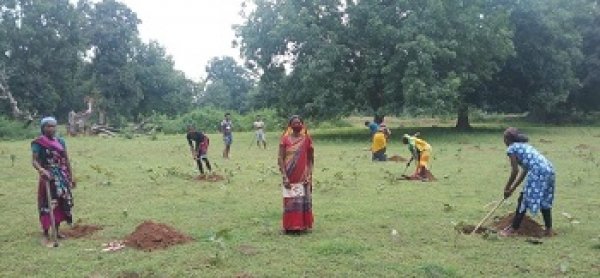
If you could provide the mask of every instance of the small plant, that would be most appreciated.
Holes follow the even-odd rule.
[[[10,153],[11,167],[14,167],[15,166],[16,156],[17,155],[11,154]]]
[[[216,266],[222,263],[224,259],[224,254],[226,250],[227,246],[225,241],[231,239],[231,234],[232,229],[228,228],[226,229],[222,229],[208,237],[208,241],[212,243],[216,247],[215,255],[210,258],[209,262],[211,266]]]

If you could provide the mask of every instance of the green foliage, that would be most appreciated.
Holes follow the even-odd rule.
[[[237,64],[234,58],[226,56],[227,57],[213,58],[206,67],[207,76],[206,81],[206,86],[197,101],[201,105],[209,105],[226,110],[235,111],[239,113],[243,113],[247,111],[249,107],[248,100],[248,95],[253,86],[253,82],[250,78],[250,73],[243,67]]]
[[[22,122],[18,122],[7,119],[6,117],[0,116],[0,139],[25,139],[29,138],[31,139],[35,137],[39,133],[39,129],[34,126],[30,126],[26,127]]]
[[[220,123],[224,118],[224,114],[230,111],[207,107],[205,108],[197,109],[173,119],[169,119],[165,117],[158,117],[157,122],[160,125],[163,132],[168,134],[181,133],[185,133],[188,125],[194,125],[196,129],[208,133],[214,133],[218,132]],[[264,122],[265,122],[267,131],[277,131],[282,130],[287,124],[286,119],[279,117],[274,110],[265,109],[245,114],[240,114],[236,112],[230,112],[232,119],[234,132],[247,131],[253,130],[253,123],[256,119],[256,115],[261,115]]]

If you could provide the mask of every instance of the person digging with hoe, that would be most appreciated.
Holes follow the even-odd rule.
[[[545,226],[545,236],[553,236],[551,210],[554,198],[555,180],[555,171],[551,162],[528,143],[529,140],[527,136],[516,128],[510,127],[504,133],[504,142],[508,148],[507,153],[511,167],[511,173],[507,183],[504,189],[504,199],[509,198],[526,177],[525,185],[519,196],[515,216],[511,225],[500,232],[499,235],[504,237],[516,235],[527,210],[534,215],[541,210]]]
[[[205,174],[202,163],[203,160],[209,172],[212,172],[211,165],[207,157],[207,153],[209,142],[208,137],[201,132],[196,131],[195,127],[192,125],[187,126],[187,134],[186,138],[188,142],[193,159],[196,161],[200,174],[203,175]]]
[[[420,134],[417,133],[411,136],[405,133],[402,140],[403,144],[409,145],[407,146],[411,154],[411,159],[406,163],[406,168],[410,167],[413,160],[417,161],[416,169],[412,176],[407,176],[403,175],[403,177],[413,180],[430,181],[435,180],[428,167],[430,157],[432,148],[431,145],[424,140],[416,137]]]
[[[39,217],[43,233],[42,244],[47,247],[58,246],[58,238],[65,238],[58,232],[60,223],[66,221],[68,225],[72,225],[72,216],[71,209],[73,206],[73,199],[71,191],[76,185],[67,153],[65,141],[61,138],[56,137],[57,120],[52,117],[46,117],[41,120],[41,135],[31,143],[32,155],[32,165],[39,175],[38,190],[37,196],[38,202]],[[50,237],[50,231],[52,228],[52,240]]]

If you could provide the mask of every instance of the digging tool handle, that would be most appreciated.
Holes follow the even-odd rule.
[[[56,228],[56,222],[54,212],[54,210],[52,206],[52,198],[50,184],[50,180],[47,180],[45,184],[46,190],[47,200],[49,211],[50,221],[52,232],[52,238],[55,247],[58,246],[58,232]]]
[[[476,232],[488,219],[504,202],[507,199],[505,198],[504,198],[486,215],[476,226],[473,230],[470,235],[474,235]]]

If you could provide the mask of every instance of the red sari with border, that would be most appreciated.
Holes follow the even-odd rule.
[[[302,183],[304,187],[305,196],[291,197],[284,197],[283,200],[284,211],[283,216],[283,229],[287,231],[303,231],[311,229],[313,224],[312,203],[312,183],[311,162],[309,158],[313,156],[313,149],[312,140],[308,134],[304,133],[298,137],[294,137],[288,134],[281,136],[280,145],[285,149],[284,164],[287,176],[289,180],[290,184],[295,184]]]

